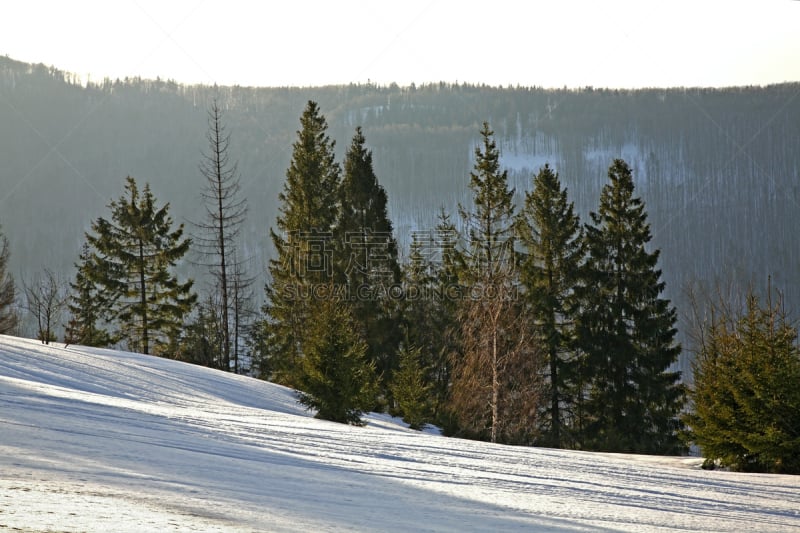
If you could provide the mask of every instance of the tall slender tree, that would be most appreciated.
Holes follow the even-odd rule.
[[[0,232],[0,334],[6,334],[14,332],[17,325],[17,315],[13,307],[15,300],[15,287],[13,279],[8,271],[8,264],[10,253],[7,237]]]
[[[371,151],[366,148],[362,129],[358,127],[345,156],[343,177],[339,189],[339,210],[334,239],[335,268],[337,281],[342,284],[356,323],[367,343],[369,359],[373,360],[380,375],[383,394],[389,397],[391,376],[397,365],[397,351],[400,338],[397,299],[391,293],[400,288],[401,275],[398,260],[398,251],[387,209],[387,194],[374,173]]]
[[[246,291],[246,277],[239,276],[238,283],[234,284],[234,271],[241,272],[243,265],[234,263],[235,256],[233,251],[247,212],[246,200],[240,195],[240,182],[236,163],[231,161],[230,150],[231,137],[223,122],[223,113],[215,97],[208,112],[207,148],[200,166],[200,171],[205,180],[202,196],[205,207],[205,220],[194,225],[199,229],[193,240],[202,256],[202,263],[207,267],[214,280],[213,288],[220,296],[210,301],[219,301],[222,329],[221,368],[230,371],[233,330],[233,302],[242,299],[242,293]],[[240,294],[232,294],[237,289]]]
[[[164,354],[166,350],[175,348],[185,317],[197,299],[192,290],[193,281],[179,282],[177,276],[170,272],[188,251],[190,240],[183,238],[183,224],[174,230],[168,203],[159,208],[148,184],[141,192],[133,178],[127,177],[124,195],[110,204],[111,220],[100,217],[92,225],[92,233],[87,234],[87,241],[93,250],[90,276],[109,297],[113,318],[117,322],[120,337],[127,341],[129,348],[144,353]]]
[[[676,432],[680,429],[678,415],[685,401],[684,387],[679,383],[680,372],[669,370],[677,359],[681,348],[675,341],[676,312],[669,301],[660,297],[665,285],[657,268],[659,251],[648,252],[647,245],[651,238],[644,203],[635,195],[631,169],[622,159],[615,159],[608,172],[609,182],[602,190],[598,212],[590,214],[592,223],[585,226],[588,257],[578,291],[582,309],[577,321],[578,344],[585,356],[586,418],[582,423],[581,447],[595,450],[643,453],[675,453],[682,448]]]
[[[310,310],[317,296],[325,298],[326,289],[333,280],[332,240],[339,209],[340,166],[335,162],[334,143],[327,134],[327,122],[315,102],[309,101],[300,119],[301,128],[293,145],[293,153],[283,190],[279,197],[281,204],[276,223],[277,229],[271,229],[270,234],[278,256],[269,263],[270,279],[266,286],[266,302],[262,309],[265,318],[254,332],[254,342],[262,376],[290,386],[297,386],[302,372],[302,342],[309,325]]]
[[[575,392],[572,380],[576,369],[573,353],[573,320],[574,304],[573,291],[581,263],[585,255],[579,218],[574,212],[573,203],[568,201],[566,188],[562,188],[558,174],[546,164],[533,179],[533,189],[526,194],[525,204],[517,219],[518,236],[525,251],[520,267],[521,282],[525,290],[524,301],[526,312],[537,326],[537,335],[545,353],[549,370],[549,411],[546,444],[558,448],[564,445],[562,428],[572,408],[572,396]]]

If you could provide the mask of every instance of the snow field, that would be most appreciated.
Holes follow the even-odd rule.
[[[388,415],[369,414],[367,427],[359,428],[317,420],[300,406],[291,390],[270,383],[159,358],[116,351],[59,345],[45,346],[36,341],[0,336],[0,531],[546,531],[800,531],[800,477],[701,471],[699,459],[618,455],[493,445],[412,431]]]

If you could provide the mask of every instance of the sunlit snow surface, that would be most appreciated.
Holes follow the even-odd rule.
[[[411,431],[384,415],[369,415],[367,427],[357,428],[316,420],[298,404],[292,391],[264,382],[163,359],[121,352],[54,345],[0,336],[0,531],[522,531],[800,531],[800,477],[756,475],[701,471],[697,459],[621,456],[492,445]]]

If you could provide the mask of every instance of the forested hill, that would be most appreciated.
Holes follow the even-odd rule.
[[[71,75],[52,68],[0,58],[0,223],[11,244],[11,273],[28,275],[47,267],[70,276],[89,222],[107,212],[107,203],[120,195],[126,175],[150,182],[158,200],[171,203],[176,220],[196,220],[202,218],[200,163],[210,99],[218,93],[232,137],[231,154],[237,161],[250,209],[242,244],[260,272],[270,252],[268,230],[276,218],[278,201],[303,106],[309,99],[317,101],[329,124],[340,158],[359,124],[373,153],[376,172],[389,194],[391,214],[401,243],[408,243],[412,229],[430,229],[441,206],[455,215],[458,202],[466,203],[473,150],[483,120],[490,121],[519,198],[529,188],[532,174],[548,161],[558,172],[584,220],[595,207],[612,158],[622,157],[632,166],[638,192],[645,199],[669,297],[681,304],[681,288],[687,281],[737,278],[765,285],[768,274],[785,293],[788,305],[800,305],[800,144],[800,83],[728,89],[561,90],[441,84],[408,87],[356,85],[309,88],[263,88],[184,86],[172,82],[131,79],[78,84]]]

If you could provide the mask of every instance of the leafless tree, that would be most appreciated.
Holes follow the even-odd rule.
[[[234,321],[231,316],[235,301],[240,300],[242,295],[233,292],[247,290],[240,284],[245,279],[239,276],[239,283],[234,284],[235,272],[241,272],[243,266],[237,262],[234,252],[239,234],[247,212],[246,200],[240,196],[240,184],[236,163],[230,160],[230,135],[223,122],[223,114],[218,101],[213,99],[208,115],[207,150],[203,155],[200,171],[206,181],[202,194],[206,212],[204,221],[194,224],[198,230],[193,239],[201,256],[200,263],[208,268],[214,279],[214,289],[218,291],[222,329],[222,367],[226,370],[230,369],[232,343],[236,335]]]
[[[25,307],[35,318],[37,322],[37,336],[45,345],[55,338],[54,328],[57,324],[61,313],[67,302],[66,283],[61,280],[50,269],[45,269],[43,274],[37,274],[29,284],[23,278],[23,286],[26,299]]]

